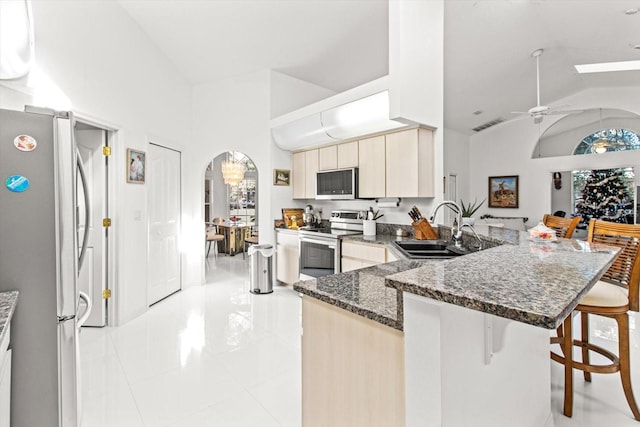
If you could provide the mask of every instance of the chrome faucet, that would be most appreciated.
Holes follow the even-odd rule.
[[[477,233],[475,229],[471,224],[465,223],[466,224],[461,224],[463,225],[459,228],[461,229],[465,227],[469,227],[471,230],[473,234],[478,241],[479,246],[478,250],[482,250],[483,248],[483,243],[481,239]]]
[[[461,247],[462,239],[462,211],[460,207],[456,202],[452,201],[443,201],[436,206],[432,212],[432,213],[428,222],[433,223],[435,217],[439,209],[443,206],[445,206],[452,210],[457,215],[453,222],[452,227],[452,239],[456,247]]]

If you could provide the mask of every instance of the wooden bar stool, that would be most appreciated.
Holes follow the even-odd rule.
[[[640,421],[640,413],[632,391],[630,370],[629,329],[628,310],[639,311],[640,255],[640,225],[621,224],[591,219],[589,225],[587,241],[595,243],[600,243],[623,248],[615,262],[595,285],[582,299],[573,312],[580,312],[582,331],[580,340],[572,340],[572,321],[573,313],[569,315],[558,330],[558,337],[550,339],[552,343],[560,344],[563,356],[551,351],[551,359],[565,365],[565,374],[564,415],[572,417],[573,395],[573,367],[583,371],[585,381],[591,382],[591,373],[620,373],[625,396],[635,419]],[[588,314],[605,316],[616,320],[618,328],[619,346],[617,355],[601,347],[589,342]],[[612,361],[607,365],[591,365],[589,356],[591,350]],[[572,345],[582,348],[582,363],[572,360]]]
[[[545,214],[543,218],[543,222],[545,226],[555,230],[558,238],[571,238],[578,224],[583,218],[579,216],[572,218],[567,218]]]

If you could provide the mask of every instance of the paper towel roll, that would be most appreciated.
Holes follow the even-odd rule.
[[[380,208],[398,207],[401,200],[401,199],[397,198],[396,199],[384,200],[379,200],[381,199],[376,200],[378,209],[379,208]]]

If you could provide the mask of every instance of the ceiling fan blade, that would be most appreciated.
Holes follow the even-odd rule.
[[[529,114],[528,112],[518,111],[513,111],[509,113],[513,114]]]
[[[564,109],[571,106],[571,104],[558,104],[560,105],[555,105],[549,106],[549,109],[557,110],[558,109]]]
[[[553,110],[549,111],[545,114],[552,115],[558,115],[573,114],[577,114],[582,113],[585,111],[583,110]]]

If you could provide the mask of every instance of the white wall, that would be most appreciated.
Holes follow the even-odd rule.
[[[113,293],[116,309],[110,320],[121,324],[144,312],[147,306],[147,235],[146,206],[147,190],[145,185],[127,184],[125,163],[126,147],[147,151],[150,138],[158,143],[180,148],[181,141],[190,139],[190,88],[173,66],[137,26],[116,2],[44,1],[32,1],[34,19],[36,70],[20,80],[2,82],[0,89],[0,107],[21,110],[25,104],[72,110],[118,129],[111,158],[112,194],[117,195],[110,209],[116,239],[110,241],[115,248]],[[135,220],[135,212],[141,212],[141,220]]]
[[[297,109],[334,95],[336,92],[310,83],[275,71],[271,71],[271,118],[278,117]]]
[[[519,209],[488,209],[486,204],[478,213],[490,213],[497,216],[524,216],[529,217],[528,225],[534,225],[541,220],[543,215],[551,211],[551,180],[553,171],[634,166],[638,172],[640,165],[640,152],[636,151],[574,156],[568,156],[531,159],[538,137],[555,121],[548,117],[539,125],[534,125],[532,119],[525,118],[500,124],[470,137],[470,199],[476,196],[480,199],[487,196],[487,180],[488,176],[519,175]],[[590,89],[558,101],[558,104],[570,104],[572,109],[593,108],[616,108],[640,114],[640,87]]]
[[[418,123],[442,130],[443,117],[444,43],[444,0],[433,0],[431,1],[389,1],[389,40],[390,118],[409,123]]]

